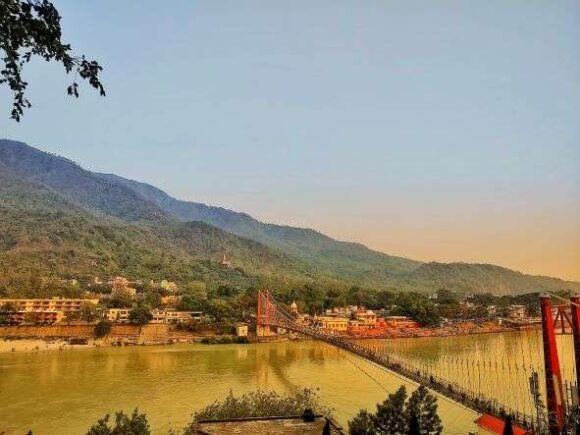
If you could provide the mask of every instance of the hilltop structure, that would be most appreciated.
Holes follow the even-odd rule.
[[[229,268],[232,266],[231,260],[229,259],[225,253],[224,253],[221,261],[220,264],[222,267]]]

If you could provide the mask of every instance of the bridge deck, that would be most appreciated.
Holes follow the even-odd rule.
[[[532,416],[524,414],[501,404],[494,400],[468,390],[458,385],[424,372],[391,357],[379,354],[351,340],[323,333],[317,329],[296,324],[285,319],[281,321],[269,321],[263,318],[262,325],[284,328],[303,335],[322,341],[351,353],[418,384],[424,385],[430,389],[480,414],[490,414],[501,418],[511,414],[514,423],[534,433],[543,433],[542,428],[536,428]]]

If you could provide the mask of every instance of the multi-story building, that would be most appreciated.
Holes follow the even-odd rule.
[[[166,323],[166,313],[163,311],[156,310],[152,310],[151,313],[153,317],[150,323],[155,324],[161,324]]]
[[[53,324],[62,320],[67,314],[77,312],[86,304],[98,305],[99,299],[83,299],[47,298],[45,299],[0,299],[0,311],[6,312],[8,323],[15,325],[30,323],[31,324]]]
[[[164,311],[165,317],[165,323],[183,323],[191,321],[200,321],[202,317],[203,313],[198,311],[176,311],[168,310]]]
[[[60,311],[66,313],[79,311],[83,305],[88,303],[97,305],[100,299],[82,299],[48,298],[46,299],[0,299],[0,307],[5,306],[11,307],[11,311],[33,312],[50,311]]]
[[[412,329],[419,328],[420,325],[414,320],[406,316],[387,316],[383,319],[388,327],[396,329]]]
[[[59,322],[64,319],[65,316],[63,312],[59,311],[14,311],[12,312],[8,312],[6,320],[9,325],[24,325],[28,324],[35,325],[51,325]]]
[[[114,309],[109,309],[107,312],[107,320],[118,323],[129,323],[129,317],[130,309],[126,308],[112,308]]]
[[[193,311],[153,310],[151,312],[152,316],[151,324],[170,324],[185,323],[191,321],[200,321],[203,315],[202,312]],[[107,316],[107,320],[117,323],[130,323],[130,313],[131,309],[125,308],[108,309]]]
[[[325,309],[325,316],[334,317],[342,317],[346,318],[351,317],[352,314],[358,311],[365,311],[363,307],[359,307],[355,305],[348,306],[343,306],[335,307],[331,309]]]
[[[315,323],[317,327],[331,331],[338,332],[343,332],[347,331],[348,327],[348,319],[339,317],[321,316],[315,318]]]
[[[375,328],[377,321],[377,315],[373,311],[369,310],[360,310],[355,313],[356,320],[360,321],[359,322],[359,326],[367,328]]]

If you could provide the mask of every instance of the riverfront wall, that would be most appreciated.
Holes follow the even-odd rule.
[[[94,339],[94,325],[54,325],[52,326],[10,326],[0,327],[0,338],[23,339],[69,339],[73,338],[88,339]],[[188,339],[182,334],[175,334],[169,330],[169,325],[165,324],[154,324],[141,327],[134,325],[113,325],[110,334],[103,340],[108,343],[125,342],[129,342],[137,344],[164,343],[177,339]]]

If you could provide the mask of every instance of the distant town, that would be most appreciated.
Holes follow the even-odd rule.
[[[235,318],[224,318],[216,309],[209,312],[182,308],[204,305],[193,303],[191,294],[185,294],[175,282],[167,280],[145,282],[118,276],[106,280],[94,276],[85,286],[84,297],[68,298],[61,297],[43,298],[0,298],[0,325],[7,327],[0,330],[3,336],[18,337],[25,327],[44,327],[42,335],[75,339],[74,328],[68,332],[60,328],[58,333],[51,334],[49,327],[85,327],[81,335],[88,339],[86,326],[94,327],[94,337],[106,337],[123,325],[143,328],[149,325],[164,325],[167,332],[151,342],[194,341],[202,336],[208,342],[229,342],[224,337],[248,339],[295,337],[283,328],[255,327],[255,313],[251,308],[241,310]],[[508,303],[510,298],[496,298],[490,295],[471,295],[460,297],[446,290],[440,290],[424,298],[430,306],[435,308],[435,320],[423,316],[403,315],[396,304],[377,309],[370,309],[360,305],[333,306],[318,312],[305,312],[298,302],[293,301],[286,307],[299,323],[339,336],[349,336],[355,338],[380,338],[441,336],[535,328],[540,321],[536,304],[537,296],[519,298],[528,303]],[[125,334],[115,342],[121,344],[144,343],[139,334]],[[69,284],[80,287],[79,281],[71,280]],[[224,256],[223,265],[227,267],[228,259]]]

